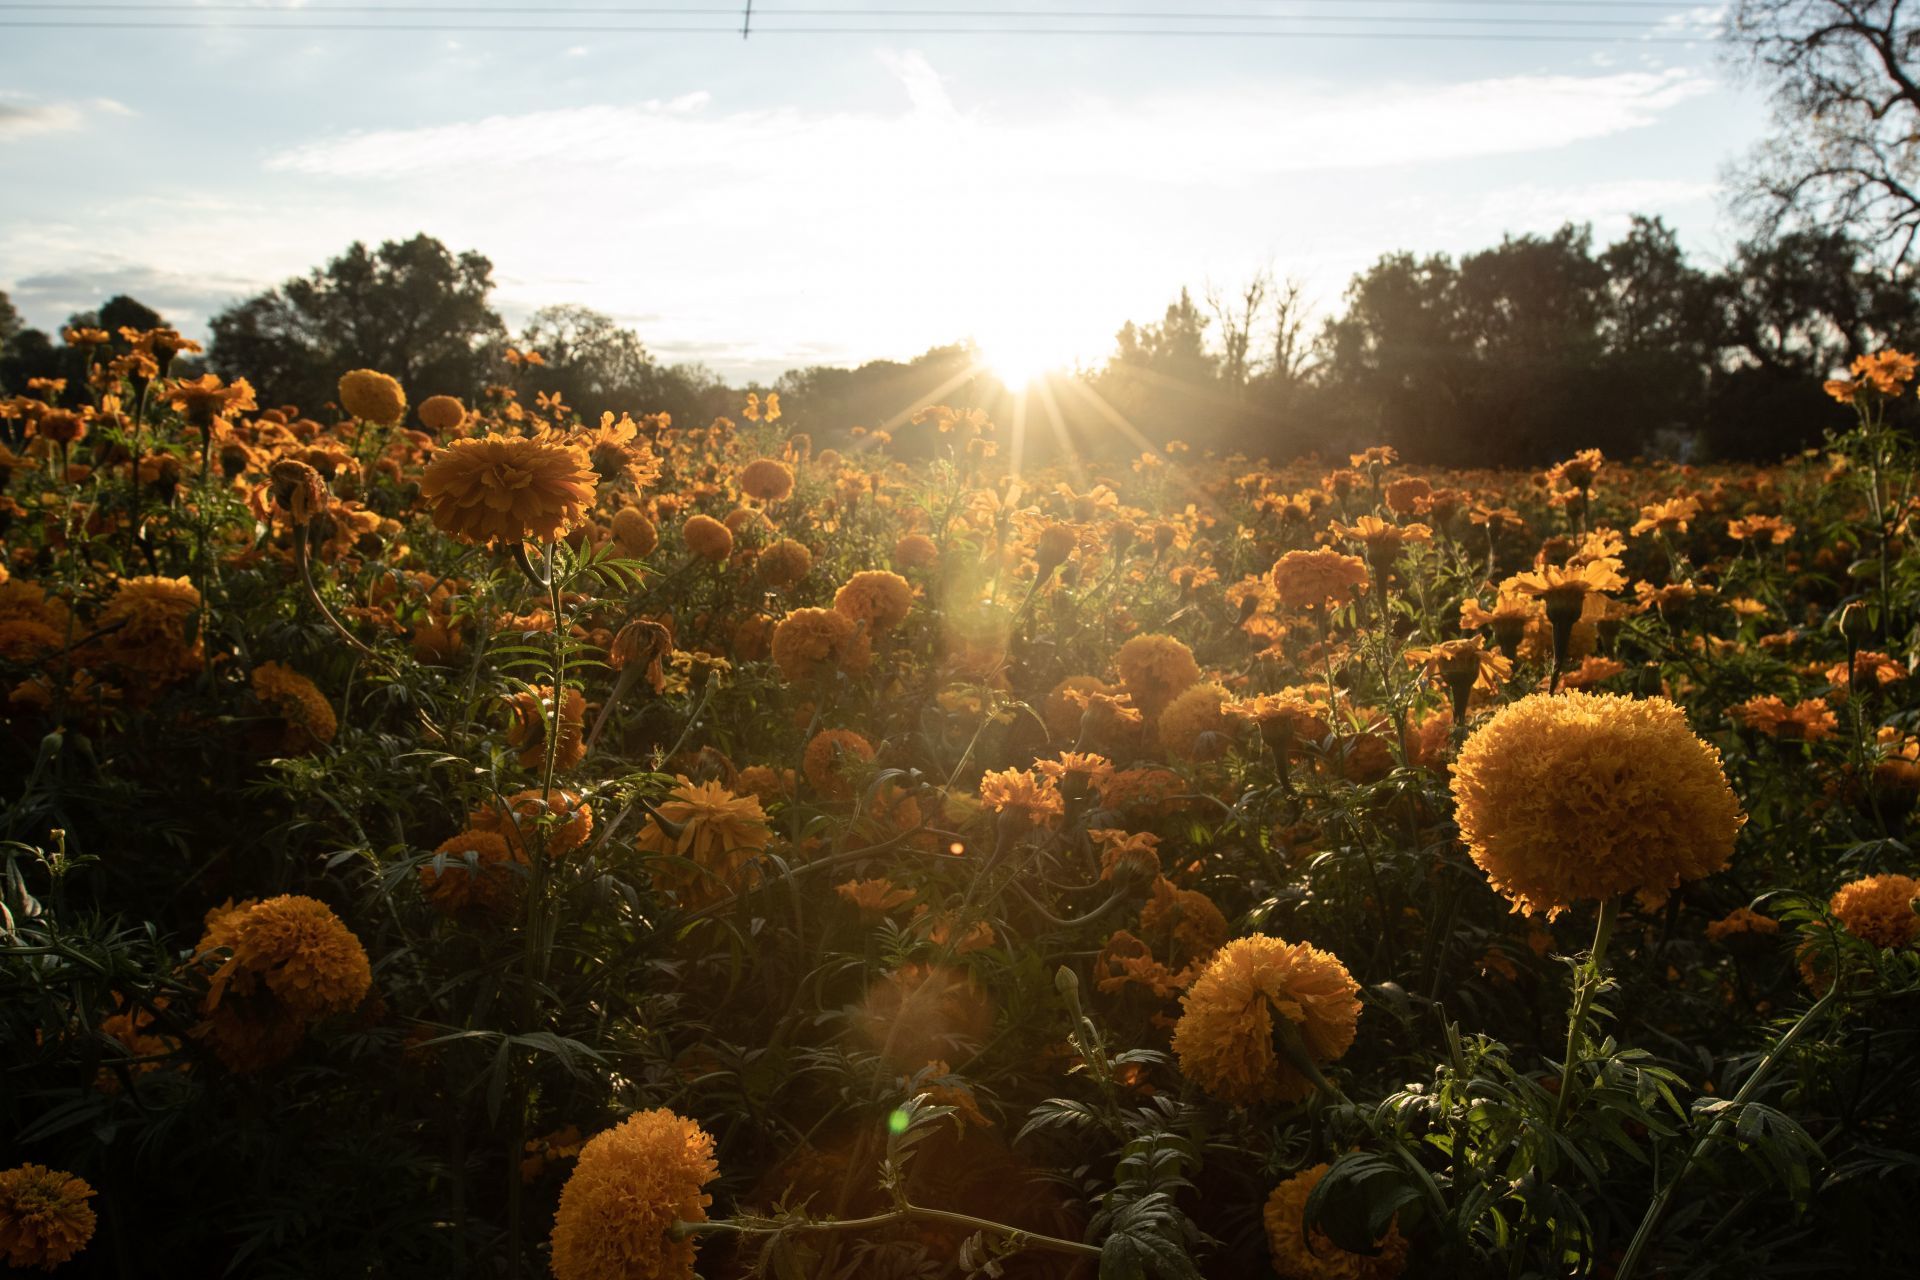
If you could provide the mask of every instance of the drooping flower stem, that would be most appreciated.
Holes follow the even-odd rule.
[[[1576,973],[1573,1007],[1570,1014],[1566,1050],[1560,1077],[1560,1085],[1553,1112],[1553,1125],[1557,1130],[1563,1118],[1571,1090],[1576,1060],[1583,1047],[1587,1020],[1594,996],[1604,980],[1604,958],[1617,917],[1620,899],[1616,896],[1603,900],[1598,914],[1591,951]]]

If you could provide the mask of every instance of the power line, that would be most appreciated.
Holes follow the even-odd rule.
[[[649,6],[621,4],[590,6],[447,4],[292,4],[277,6],[237,3],[212,3],[193,6],[193,12],[227,12],[304,14],[396,12],[493,15],[518,15],[548,13],[618,16],[732,16],[738,6]],[[1302,0],[1342,7],[1363,5],[1405,7],[1514,7],[1534,9],[1613,9],[1660,10],[1677,17],[1704,6],[1677,0]],[[1055,11],[1016,9],[933,10],[897,6],[885,8],[761,9],[762,14],[806,16],[903,16],[1058,17],[1159,16],[1131,11]],[[87,12],[180,12],[180,4],[138,0],[107,2],[80,0],[30,3],[19,0],[0,0],[0,10]],[[1281,20],[1309,15],[1236,13],[1222,16],[1242,20]],[[1386,15],[1355,15],[1358,20],[1389,20]],[[1568,22],[1588,21],[1569,17]]]
[[[1378,24],[1412,22],[1427,25],[1519,26],[1560,28],[1600,26],[1649,30],[1644,19],[1597,18],[1577,19],[1449,15],[1404,19],[1378,15],[1294,14],[1245,14],[1228,12],[1066,11],[848,9],[761,9],[756,16],[748,4],[748,18],[757,17],[763,21],[785,17],[891,17],[925,19],[1014,18],[1025,20],[1295,23],[1347,23]],[[402,5],[384,6],[331,6],[326,12],[405,13],[455,13],[452,9],[429,6]],[[557,14],[593,14],[614,11],[553,7],[536,10],[499,8],[473,11],[511,16]],[[665,8],[629,11],[636,15],[726,17],[725,12],[709,9]],[[257,7],[238,5],[204,6],[196,8],[261,13]],[[144,11],[178,11],[176,6],[139,6]],[[216,21],[181,25],[229,26],[238,24]],[[50,6],[0,5],[4,8],[30,9]],[[317,12],[308,9],[283,11],[291,14]],[[108,25],[104,22],[79,25]]]
[[[1248,29],[1086,27],[770,26],[755,24],[754,35],[955,35],[1137,37],[1198,37],[1466,41],[1525,43],[1556,43],[1699,44],[1707,33],[1697,36],[1540,34],[1520,32],[1475,32],[1388,30],[1351,31]],[[341,23],[220,21],[216,22],[95,22],[60,20],[0,20],[0,30],[52,29],[112,31],[285,31],[582,34],[742,34],[738,26],[668,26],[654,25]]]

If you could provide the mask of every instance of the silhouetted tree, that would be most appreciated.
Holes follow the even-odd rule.
[[[1745,174],[1745,201],[1767,237],[1785,230],[1845,229],[1869,238],[1897,262],[1908,258],[1920,229],[1920,155],[1913,142],[1920,129],[1920,26],[1903,0],[1740,0],[1726,22],[1727,39],[1772,95],[1776,133],[1757,150]]]
[[[454,255],[438,240],[423,234],[403,242],[388,241],[371,251],[359,241],[321,268],[233,306],[213,318],[210,364],[225,376],[250,378],[266,403],[292,402],[313,413],[334,397],[339,376],[356,367],[374,368],[400,379],[414,404],[437,392],[472,397],[488,380],[506,340],[505,326],[488,302],[493,280],[490,260],[475,251]]]

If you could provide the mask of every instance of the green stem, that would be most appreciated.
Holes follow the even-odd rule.
[[[1555,1101],[1552,1119],[1553,1126],[1557,1131],[1563,1118],[1571,1091],[1576,1062],[1583,1048],[1587,1018],[1595,994],[1602,981],[1604,957],[1618,913],[1619,898],[1607,898],[1600,907],[1591,951],[1578,976],[1574,1005],[1570,1015],[1566,1051],[1560,1078],[1560,1089]]]
[[[1776,1064],[1797,1039],[1823,1014],[1839,993],[1842,982],[1837,977],[1826,994],[1803,1014],[1751,1073],[1728,1107],[1696,1144],[1676,1174],[1656,1196],[1643,1217],[1615,1273],[1615,1280],[1630,1280],[1652,1239],[1654,1232],[1682,1182],[1693,1166],[1702,1160],[1768,1078]]]
[[[863,1218],[785,1222],[751,1219],[719,1219],[701,1222],[676,1222],[668,1233],[675,1240],[706,1233],[777,1234],[788,1231],[831,1231],[876,1229],[914,1220],[939,1223],[1003,1236],[1016,1244],[1098,1259],[1103,1251],[1096,1246],[1017,1228],[1004,1223],[957,1212],[929,1208],[908,1203],[897,1209]]]

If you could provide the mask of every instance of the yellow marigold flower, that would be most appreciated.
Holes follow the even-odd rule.
[[[689,903],[712,900],[748,885],[752,861],[763,854],[772,835],[758,798],[738,796],[717,782],[696,783],[682,775],[666,799],[656,806],[659,815],[676,828],[672,832],[650,818],[633,842],[636,850],[644,854],[682,859],[694,864],[698,871],[676,866],[655,868],[655,876],[683,892]]]
[[[193,623],[202,603],[199,592],[186,577],[142,576],[122,581],[96,621],[100,629],[113,628],[103,638],[104,648],[111,660],[122,667],[163,681],[194,672],[203,664],[204,644]]]
[[[1885,653],[1863,649],[1855,653],[1850,671],[1847,662],[1836,663],[1824,673],[1827,681],[1836,687],[1836,693],[1843,696],[1856,685],[1870,690],[1878,689],[1906,679],[1908,674],[1905,666]]]
[[[418,408],[417,415],[420,422],[428,431],[443,435],[456,431],[466,420],[467,410],[459,399],[449,395],[439,394],[427,398]]]
[[[547,735],[551,721],[559,721],[559,741],[555,756],[555,769],[565,770],[578,764],[586,754],[583,736],[586,701],[580,690],[569,688],[557,709],[552,686],[543,685],[509,695],[507,702],[512,721],[507,734],[508,745],[517,749],[519,765],[527,769],[544,770],[547,756]]]
[[[557,1280],[692,1280],[698,1243],[694,1238],[675,1240],[669,1234],[675,1221],[704,1222],[711,1199],[700,1188],[718,1176],[713,1139],[693,1121],[664,1108],[634,1114],[586,1143],[560,1195],[551,1237],[552,1270]]]
[[[783,462],[769,458],[760,458],[748,464],[740,473],[738,482],[741,492],[752,498],[770,502],[784,499],[792,493],[794,486],[794,477],[790,468]]]
[[[644,558],[654,550],[658,543],[658,532],[654,524],[638,508],[626,507],[615,513],[610,524],[610,531],[623,555],[630,558]]]
[[[86,1201],[97,1193],[80,1177],[31,1162],[0,1172],[0,1256],[12,1268],[38,1267],[49,1272],[84,1249],[94,1233],[97,1219]]]
[[[850,762],[869,763],[874,760],[876,753],[872,743],[865,736],[850,730],[828,729],[815,735],[803,752],[802,771],[809,782],[820,795],[835,799],[846,799],[852,795],[852,786],[847,775],[847,767]]]
[[[1431,483],[1426,479],[1418,477],[1405,477],[1388,483],[1383,490],[1387,507],[1397,514],[1404,515],[1415,512],[1421,502],[1433,494]]]
[[[1390,564],[1400,553],[1407,542],[1431,542],[1432,530],[1424,524],[1397,525],[1371,515],[1361,515],[1351,527],[1336,520],[1328,528],[1334,536],[1363,544],[1369,560],[1376,565]]]
[[[1405,1271],[1409,1245],[1392,1224],[1385,1237],[1375,1243],[1380,1251],[1374,1255],[1353,1254],[1338,1247],[1320,1230],[1307,1231],[1304,1208],[1309,1197],[1331,1167],[1322,1162],[1287,1179],[1276,1188],[1264,1206],[1263,1218],[1276,1274],[1286,1280],[1394,1280]]]
[[[1064,799],[1053,779],[1027,771],[1009,769],[984,773],[978,789],[981,802],[998,813],[1014,813],[1037,825],[1047,825],[1064,814]]]
[[[1649,532],[1672,533],[1687,533],[1691,519],[1700,513],[1700,502],[1691,496],[1683,496],[1640,507],[1641,517],[1629,530],[1634,537]]]
[[[1280,603],[1289,608],[1321,609],[1331,604],[1343,604],[1367,589],[1369,581],[1365,560],[1325,548],[1311,551],[1299,550],[1286,552],[1273,566],[1270,575]]]
[[[371,986],[370,965],[361,942],[326,904],[303,895],[282,895],[262,901],[242,903],[223,914],[216,925],[210,915],[208,934],[212,948],[203,940],[202,951],[224,948],[232,952],[209,981],[208,1008],[216,1007],[229,992],[243,997],[262,991],[271,994],[289,1013],[308,1019],[345,1011],[359,1004]]]
[[[1558,914],[1579,900],[1608,899],[1628,892],[1663,892],[1726,867],[1744,816],[1722,770],[1719,752],[1692,732],[1682,709],[1664,698],[1634,699],[1572,690],[1559,696],[1533,695],[1501,708],[1468,739],[1454,767],[1452,785],[1461,831],[1475,861],[1518,911]]]
[[[1547,471],[1547,480],[1553,489],[1569,489],[1583,491],[1591,487],[1604,464],[1604,458],[1600,449],[1588,448],[1577,452],[1573,458],[1557,464]]]
[[[856,573],[836,593],[833,606],[836,611],[858,622],[865,622],[873,634],[884,634],[904,620],[913,605],[913,588],[902,576],[887,570],[869,570]]]
[[[496,830],[467,829],[445,841],[435,849],[436,859],[420,865],[418,876],[423,895],[437,909],[452,917],[464,914],[503,915],[518,898],[521,881],[514,864],[526,862]],[[444,857],[444,869],[434,867],[440,856]]]
[[[1830,909],[1849,933],[1876,947],[1890,948],[1908,946],[1920,932],[1920,916],[1915,915],[1914,900],[1920,893],[1920,880],[1905,875],[1883,874],[1868,877],[1848,883],[1835,893],[1830,902]]]
[[[801,683],[836,669],[850,673],[864,672],[871,659],[870,643],[864,630],[845,614],[832,609],[804,608],[789,613],[774,628],[771,643],[771,657],[788,681]]]
[[[456,441],[438,451],[422,473],[420,495],[437,527],[468,543],[546,541],[561,537],[583,523],[594,496],[597,481],[584,453],[553,436],[525,437],[490,434]]]
[[[1304,1050],[1316,1064],[1339,1059],[1353,1043],[1361,1007],[1357,984],[1336,957],[1309,944],[1256,935],[1231,941],[1214,956],[1183,997],[1183,1011],[1174,1029],[1172,1045],[1184,1074],[1220,1100],[1241,1104],[1298,1101],[1313,1093],[1314,1083],[1274,1050],[1275,1017],[1293,1022]]]
[[[340,377],[338,391],[341,406],[351,416],[362,421],[384,426],[397,425],[405,413],[407,402],[405,393],[399,382],[388,375],[370,369],[357,369]]]
[[[913,901],[917,893],[911,889],[894,886],[888,878],[850,880],[835,886],[836,894],[865,915],[878,916]]]
[[[1165,706],[1159,721],[1159,736],[1162,747],[1172,756],[1184,759],[1213,759],[1225,753],[1228,721],[1223,709],[1230,696],[1224,686],[1215,682],[1196,683],[1184,690]]]
[[[337,719],[328,700],[309,679],[275,662],[265,662],[256,667],[250,677],[254,693],[271,712],[285,722],[282,749],[290,754],[298,754],[332,741],[337,731]]]
[[[273,463],[269,469],[268,491],[275,506],[287,512],[293,524],[303,529],[316,517],[326,513],[330,505],[330,497],[325,480],[313,466],[297,459],[283,458]]]
[[[1488,693],[1495,693],[1512,672],[1511,662],[1498,652],[1488,650],[1479,636],[1445,641],[1424,648],[1407,650],[1404,656],[1411,663],[1423,666],[1430,677],[1451,686],[1462,683],[1469,688],[1477,687]]]
[[[704,514],[694,514],[683,523],[682,536],[689,553],[700,559],[718,563],[725,560],[732,552],[735,534],[727,525]]]
[[[1199,680],[1200,670],[1189,647],[1174,637],[1157,634],[1135,635],[1122,645],[1115,657],[1116,668],[1128,693],[1144,715],[1157,715],[1168,702]]]

